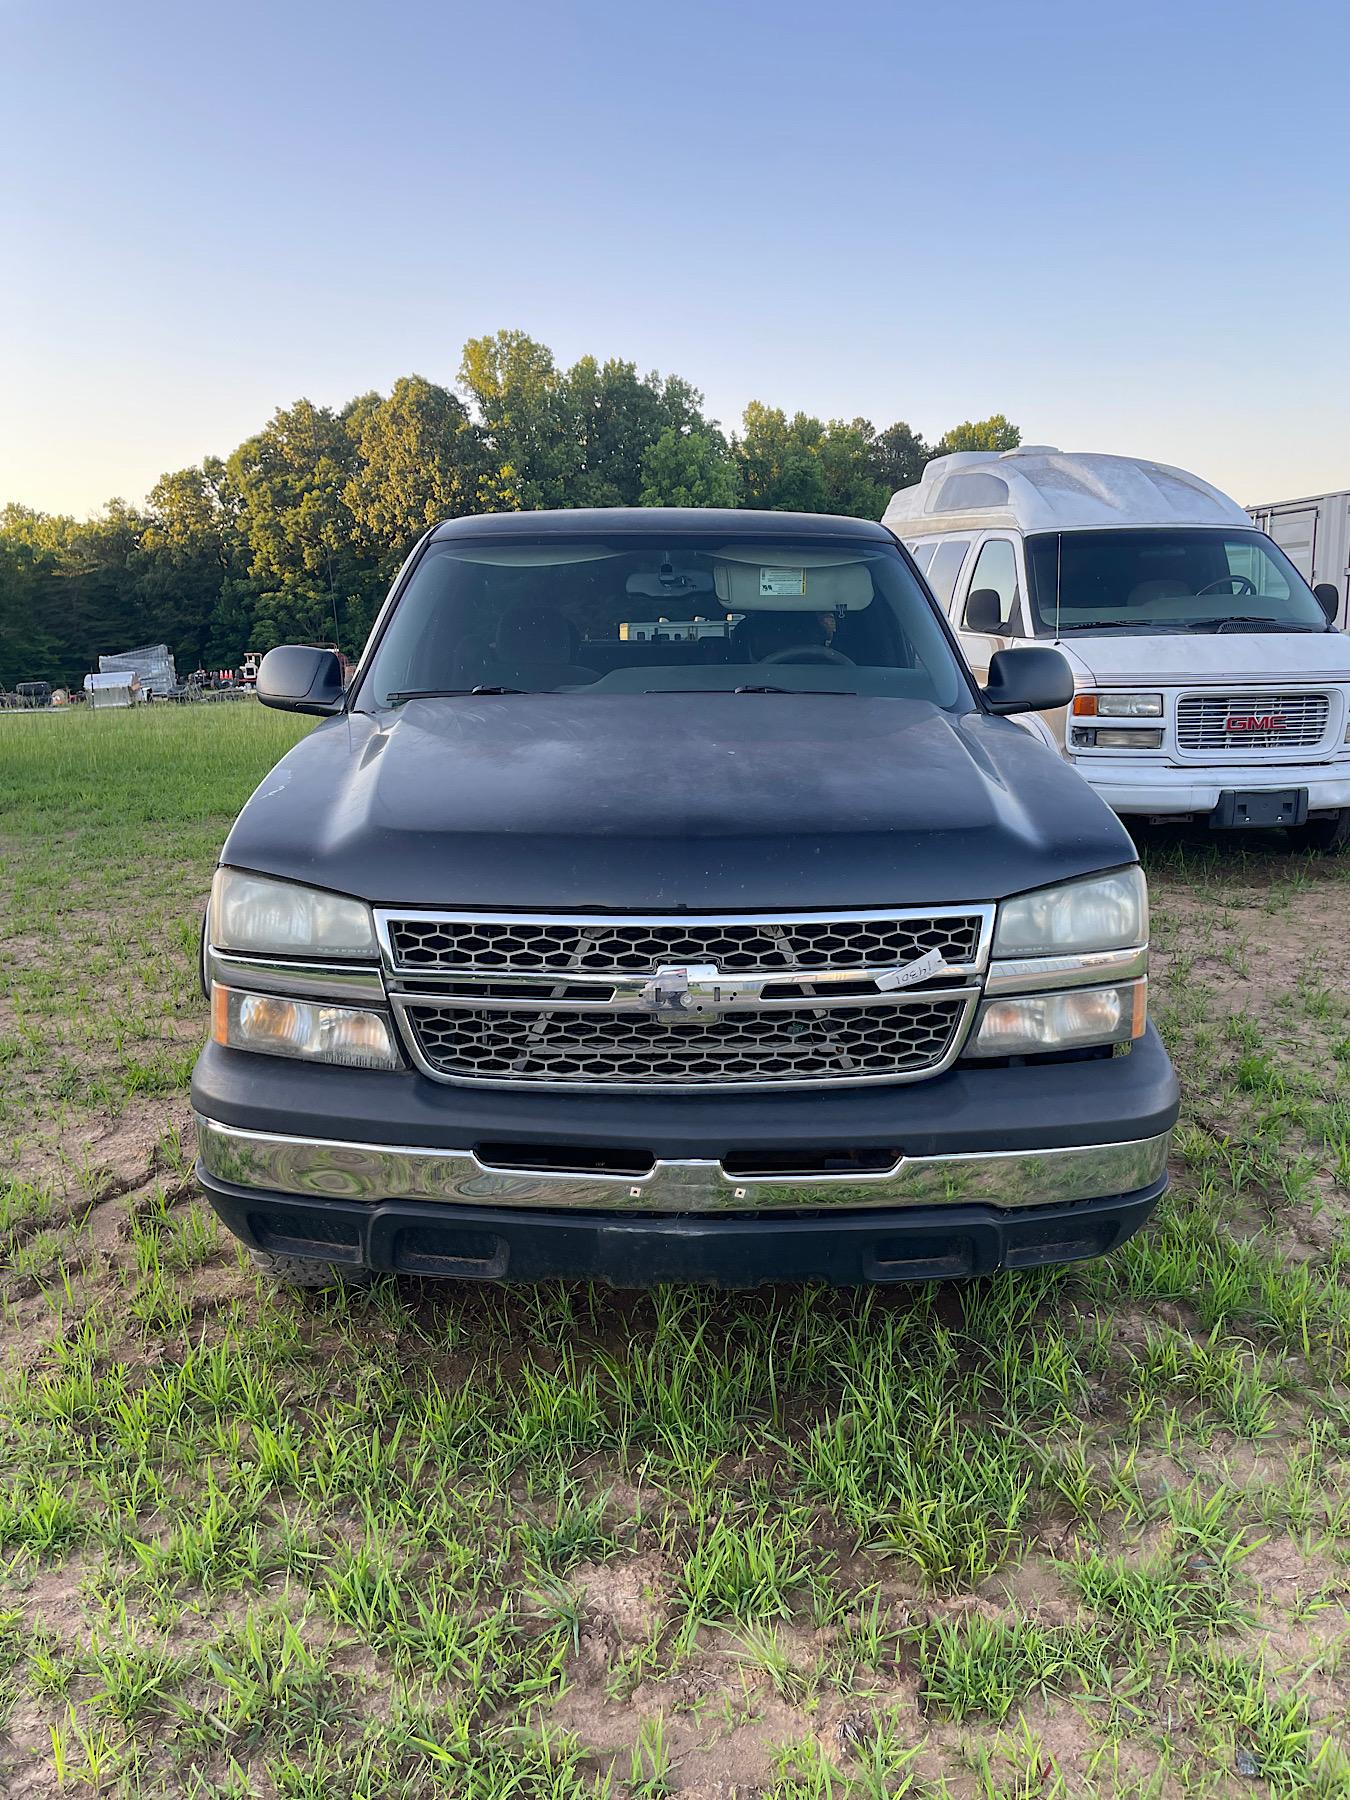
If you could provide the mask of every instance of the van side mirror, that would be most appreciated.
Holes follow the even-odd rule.
[[[998,635],[1003,633],[1002,600],[997,590],[986,588],[973,591],[968,597],[965,610],[965,628],[974,632]]]
[[[1314,594],[1320,603],[1330,625],[1335,625],[1339,614],[1340,604],[1340,592],[1333,583],[1319,583],[1313,589]]]
[[[268,651],[259,665],[256,681],[256,694],[263,704],[278,709],[326,716],[340,710],[344,691],[341,663],[334,652],[303,645],[284,645]]]
[[[992,710],[1001,715],[1052,710],[1070,705],[1075,691],[1073,674],[1068,662],[1059,651],[1043,646],[1028,646],[996,652],[991,658],[988,681],[982,693]]]

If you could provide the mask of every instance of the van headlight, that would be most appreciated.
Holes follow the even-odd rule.
[[[1148,932],[1147,886],[1142,870],[1136,865],[1123,870],[1034,891],[1000,903],[992,953],[998,959],[1035,957],[1123,949],[1146,944]]]
[[[1077,694],[1071,706],[1075,717],[1158,718],[1164,714],[1162,693],[1117,691],[1088,692]]]
[[[371,910],[365,903],[348,897],[222,866],[215,874],[210,907],[209,939],[214,948],[234,953],[327,958],[374,959],[378,952]]]

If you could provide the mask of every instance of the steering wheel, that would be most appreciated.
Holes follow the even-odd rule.
[[[1206,595],[1216,590],[1225,589],[1238,595],[1255,595],[1257,591],[1253,582],[1246,575],[1235,574],[1214,580],[1197,591],[1196,597]]]
[[[766,663],[785,664],[827,664],[855,667],[854,660],[829,646],[823,645],[802,644],[787,647],[771,653],[760,660]]]

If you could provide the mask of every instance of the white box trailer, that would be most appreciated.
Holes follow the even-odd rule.
[[[99,671],[85,676],[83,685],[91,708],[129,707],[138,703],[142,697],[139,677],[131,671]]]
[[[1245,508],[1256,525],[1272,537],[1312,587],[1324,583],[1333,585],[1340,595],[1339,626],[1350,630],[1350,489],[1323,495]]]

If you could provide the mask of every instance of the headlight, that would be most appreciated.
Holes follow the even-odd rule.
[[[993,950],[995,958],[1016,958],[1128,948],[1146,943],[1148,930],[1147,888],[1142,870],[1136,865],[1117,872],[1032,892],[1000,903]]]
[[[1156,718],[1163,716],[1163,696],[1159,693],[1127,691],[1109,691],[1096,693],[1083,693],[1076,696],[1071,707],[1075,717]]]
[[[1072,732],[1072,743],[1075,748],[1119,749],[1128,751],[1155,750],[1161,747],[1163,739],[1162,730],[1137,727],[1120,729],[1084,728],[1075,727]]]
[[[377,947],[371,911],[364,903],[347,897],[222,867],[216,870],[210,912],[210,941],[215,947],[229,952],[340,958],[375,958]]]
[[[981,1011],[978,1026],[966,1053],[971,1056],[999,1056],[1024,1055],[1129,1042],[1143,1034],[1146,1017],[1146,981],[1140,980],[1113,987],[1011,997],[987,1001]]]
[[[212,1035],[215,1042],[230,1048],[299,1059],[374,1069],[397,1069],[402,1066],[385,1017],[370,1011],[239,991],[215,983],[212,994]]]

